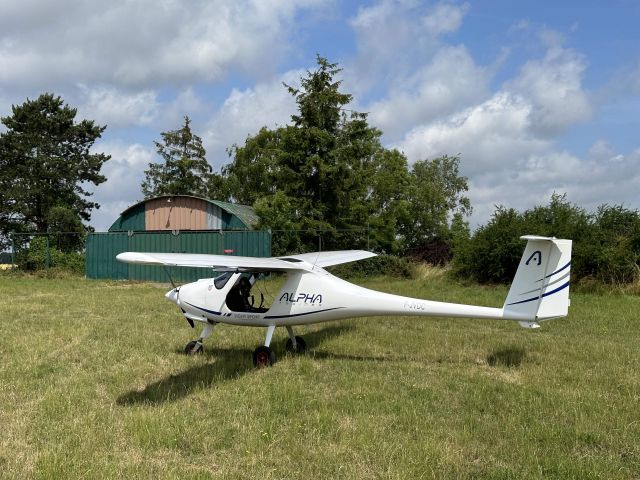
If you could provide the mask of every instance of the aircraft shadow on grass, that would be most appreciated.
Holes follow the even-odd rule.
[[[122,406],[142,404],[159,404],[178,400],[197,390],[210,387],[219,383],[237,378],[248,373],[256,372],[254,366],[247,360],[250,356],[251,350],[239,348],[216,348],[212,346],[202,354],[206,357],[215,359],[215,362],[192,367],[180,373],[168,376],[158,381],[151,383],[141,390],[132,390],[118,397],[116,403]],[[312,350],[327,340],[345,334],[355,326],[344,324],[330,326],[304,335],[308,348],[308,355],[315,359],[339,359],[357,361],[384,361],[385,357],[375,357],[333,354],[325,352]],[[282,361],[286,361],[286,356],[282,356]]]
[[[526,355],[526,349],[514,347],[512,348],[504,348],[493,352],[487,356],[487,363],[491,366],[518,367],[521,365]]]

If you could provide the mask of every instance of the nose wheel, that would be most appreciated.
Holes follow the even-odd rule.
[[[184,353],[187,355],[194,355],[199,354],[203,352],[203,343],[205,339],[209,337],[212,333],[216,323],[207,323],[204,327],[202,331],[199,339],[191,341],[185,346]]]
[[[203,352],[203,344],[199,341],[197,341],[193,340],[195,341],[191,341],[185,346],[184,353],[187,355],[194,355],[199,354]]]

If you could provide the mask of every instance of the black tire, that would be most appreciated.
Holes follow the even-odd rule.
[[[199,354],[203,352],[203,346],[201,342],[195,341],[190,341],[186,346],[183,352],[187,355],[194,355]]]
[[[291,339],[287,339],[285,347],[286,351],[290,353],[304,353],[306,350],[306,343],[303,338],[299,336],[295,336],[296,342],[296,349],[293,348],[293,343]]]
[[[253,353],[253,363],[256,368],[261,368],[270,366],[274,364],[276,360],[275,354],[269,347],[263,346],[259,346]]]

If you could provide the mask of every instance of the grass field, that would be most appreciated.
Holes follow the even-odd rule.
[[[284,355],[285,331],[277,331],[273,342],[279,361],[273,368],[253,370],[250,352],[264,340],[264,330],[220,325],[199,357],[186,357],[180,353],[186,342],[197,337],[157,285],[65,279],[36,279],[0,276],[0,478],[394,478],[640,478],[640,296],[573,294],[570,317],[545,324],[537,331],[525,330],[510,322],[411,318],[373,318],[323,324],[301,329],[310,350],[304,357]],[[457,285],[437,274],[413,281],[382,279],[360,282],[371,288],[423,298],[501,306],[507,289]]]

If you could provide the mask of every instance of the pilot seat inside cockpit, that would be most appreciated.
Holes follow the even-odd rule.
[[[226,305],[231,311],[240,312],[265,313],[268,309],[263,307],[264,301],[264,295],[260,294],[261,299],[258,305],[255,305],[256,301],[255,297],[251,295],[252,283],[251,279],[255,281],[255,277],[253,275],[249,278],[243,275],[231,289],[227,295],[226,300]]]

